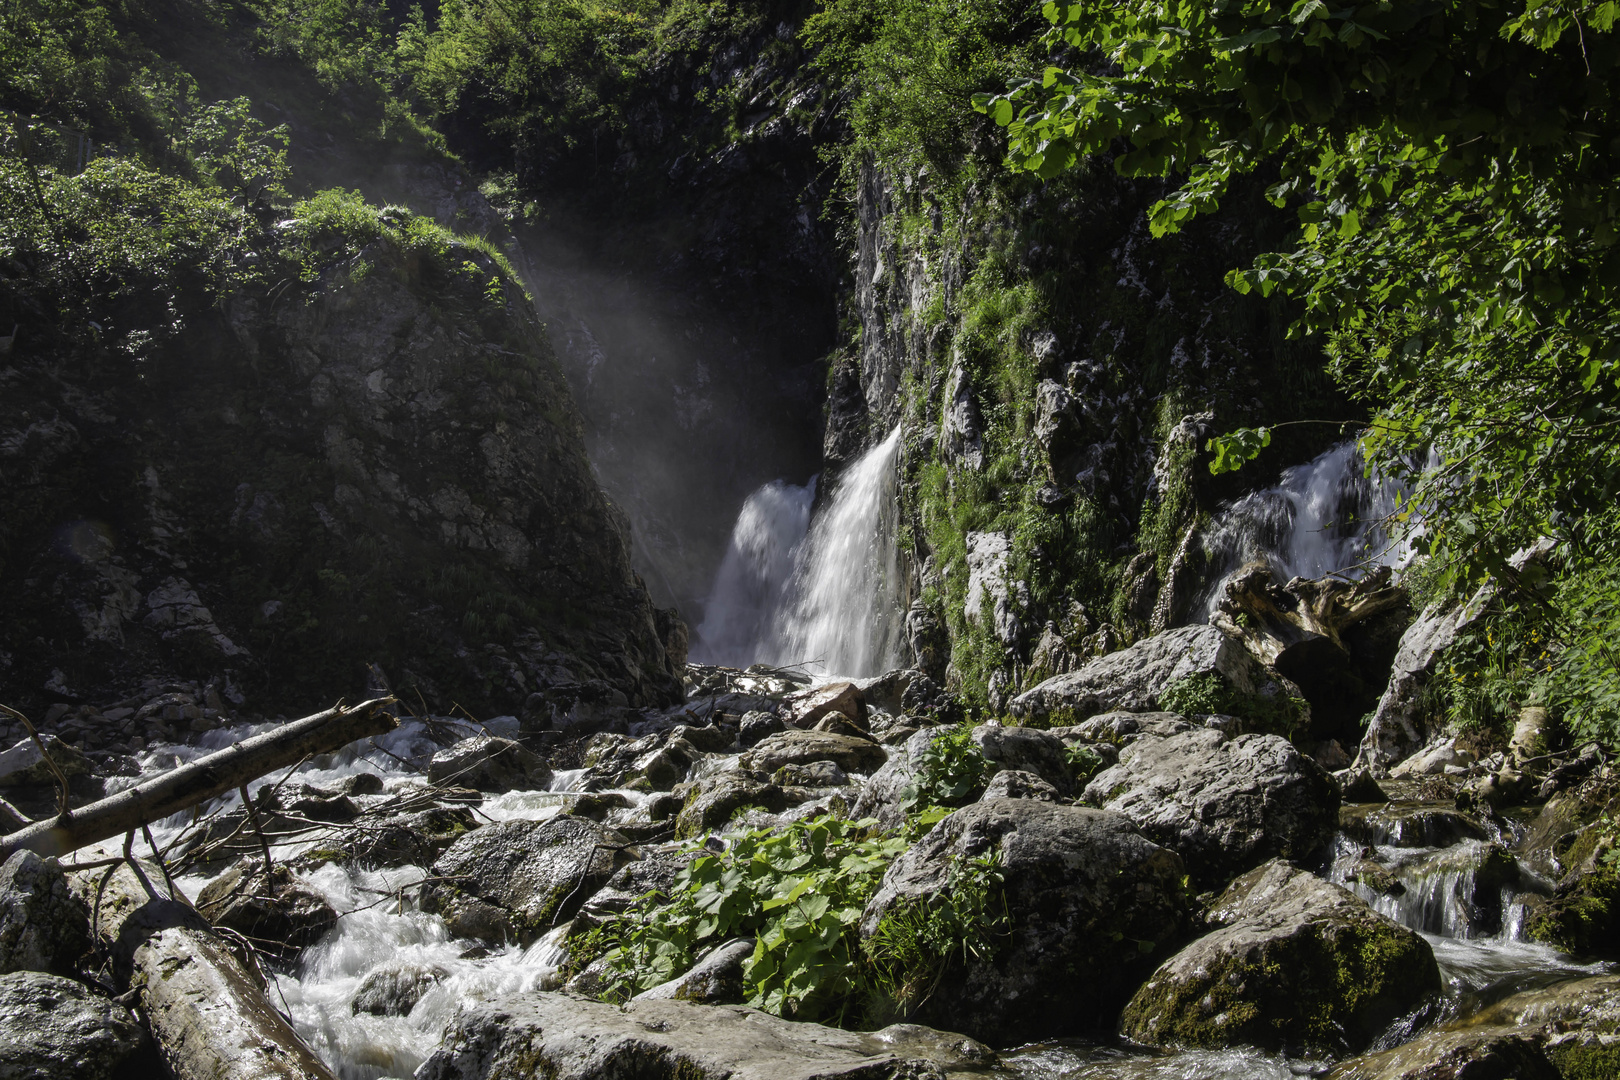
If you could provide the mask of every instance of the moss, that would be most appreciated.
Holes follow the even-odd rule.
[[[1204,714],[1224,714],[1238,717],[1246,722],[1245,727],[1248,731],[1291,736],[1303,712],[1301,700],[1278,695],[1245,694],[1233,687],[1217,672],[1207,672],[1187,676],[1169,685],[1158,697],[1161,708],[1187,715]]]
[[[1337,1054],[1364,1046],[1411,999],[1411,988],[1438,982],[1432,955],[1413,934],[1368,920],[1343,923],[1271,941],[1262,948],[1244,951],[1242,959],[1228,954],[1197,978],[1156,977],[1139,991],[1121,1016],[1122,1030],[1127,1036],[1149,1044],[1209,1047],[1248,1044],[1268,1049]]]
[[[1577,955],[1613,955],[1620,946],[1620,883],[1620,872],[1611,862],[1561,888],[1553,898],[1533,911],[1527,920],[1526,933],[1529,938]]]
[[[1563,1080],[1613,1080],[1620,1075],[1620,1045],[1607,1045],[1577,1042],[1554,1047],[1548,1051],[1548,1055]]]

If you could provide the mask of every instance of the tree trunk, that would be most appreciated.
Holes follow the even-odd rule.
[[[182,895],[171,894],[157,868],[143,862],[74,875],[74,887],[89,904],[98,943],[111,954],[117,983],[138,988],[154,1042],[177,1080],[335,1080],[334,1076],[274,1007],[259,983]]]
[[[359,739],[382,734],[395,728],[398,722],[383,709],[394,699],[381,697],[350,708],[337,707],[302,719],[252,738],[62,816],[41,820],[0,839],[0,863],[18,849],[30,849],[44,856],[59,856],[86,845],[118,836],[225,793],[280,768],[291,767],[307,757],[333,752]]]

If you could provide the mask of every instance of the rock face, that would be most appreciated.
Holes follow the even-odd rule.
[[[769,774],[786,765],[831,761],[847,772],[870,773],[880,768],[888,758],[883,748],[870,740],[828,732],[791,730],[768,736],[741,758],[743,768]]]
[[[1181,858],[1144,837],[1124,816],[1108,812],[1023,799],[981,801],[954,813],[892,864],[862,916],[861,932],[870,938],[886,917],[904,905],[924,904],[950,886],[953,862],[996,855],[1004,882],[1006,910],[1015,914],[1007,933],[989,959],[969,959],[942,978],[918,1015],[1003,1045],[1108,1026],[1149,962],[1181,931],[1184,907]]]
[[[748,1008],[698,1005],[674,1000],[634,1000],[623,1009],[561,993],[536,992],[465,1010],[457,1016],[443,1046],[416,1072],[416,1080],[529,1080],[538,1075],[554,1080],[608,1080],[614,1078],[645,1080],[888,1080],[943,1080],[945,1066],[961,1064],[960,1038],[889,1040],[884,1031],[866,1034],[783,1020]],[[920,1050],[941,1053],[942,1061],[912,1055]]]
[[[1288,696],[1289,688],[1268,675],[1263,666],[1234,638],[1207,624],[1180,628],[1146,638],[1128,648],[1091,661],[1077,671],[1056,676],[1013,698],[1009,706],[1013,715],[1047,725],[1075,724],[1111,710],[1151,711],[1161,707],[1160,695],[1169,687],[1189,677],[1215,675],[1236,693],[1252,698],[1277,699]]]
[[[0,1080],[113,1080],[148,1040],[130,1010],[92,992],[79,983],[54,975],[29,970],[0,975]]]
[[[1121,1034],[1144,1045],[1210,1047],[1242,1045],[1315,1054],[1353,1052],[1366,1046],[1389,1023],[1441,987],[1439,973],[1430,946],[1414,932],[1378,914],[1350,892],[1276,860],[1236,880],[1215,903],[1207,918],[1221,927],[1172,956],[1137,992],[1121,1016]]]
[[[1033,729],[992,725],[983,725],[973,728],[971,740],[994,770],[1019,770],[1034,773],[1064,797],[1073,793],[1073,781],[1065,755],[1065,746],[1061,739],[1049,733]]]
[[[1204,888],[1217,887],[1270,857],[1305,858],[1327,841],[1338,821],[1339,790],[1330,775],[1285,740],[1275,735],[1240,735],[1232,738],[1208,727],[1165,738],[1140,738],[1121,752],[1119,763],[1096,775],[1084,790],[1087,801],[1126,815],[1151,839],[1180,853],[1194,881]]]
[[[526,945],[577,912],[584,901],[626,863],[638,857],[627,838],[596,823],[564,815],[542,822],[517,820],[482,826],[451,845],[430,870],[435,880],[423,889],[422,910],[442,915],[452,934],[495,941],[514,940]]]
[[[464,740],[434,755],[427,769],[430,781],[489,792],[545,789],[553,774],[545,761],[533,752],[512,740],[490,736],[480,736]]]
[[[679,685],[646,591],[631,568],[628,528],[592,475],[571,394],[530,304],[486,254],[451,242],[440,255],[410,243],[403,218],[356,205],[353,230],[314,236],[316,278],[273,299],[250,289],[216,305],[209,289],[179,290],[182,309],[135,364],[119,348],[98,347],[78,364],[25,354],[10,355],[0,400],[0,488],[10,500],[0,539],[8,553],[0,578],[0,662],[24,712],[43,707],[47,682],[69,698],[96,697],[148,674],[201,681],[230,671],[250,698],[274,688],[276,710],[331,700],[362,688],[367,661],[377,661],[398,690],[489,715],[519,712],[530,694],[597,685],[649,705],[679,700]],[[320,227],[295,221],[258,240],[269,260],[283,241]]]
[[[25,970],[71,974],[89,947],[89,910],[83,901],[71,891],[66,877],[55,860],[44,860],[29,850],[14,853],[0,869],[0,973]]]

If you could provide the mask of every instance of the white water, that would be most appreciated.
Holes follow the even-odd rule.
[[[1392,540],[1387,525],[1397,511],[1404,488],[1397,480],[1368,474],[1354,440],[1328,450],[1308,463],[1285,470],[1278,485],[1250,494],[1226,507],[1203,537],[1213,583],[1201,607],[1206,617],[1215,611],[1225,578],[1248,562],[1264,559],[1280,582],[1295,577],[1318,578],[1331,573],[1357,575],[1368,567],[1403,565],[1410,556],[1410,546]]]
[[[900,426],[845,471],[820,514],[805,529],[813,488],[794,488],[778,481],[760,488],[745,502],[699,628],[700,648],[695,652],[706,661],[742,667],[756,662],[798,667],[823,675],[868,676],[902,665],[903,590],[896,537],[898,518],[896,465],[901,445]],[[797,532],[799,539],[790,548],[783,542]]]
[[[795,566],[795,554],[808,532],[815,487],[814,477],[808,485],[796,486],[777,480],[760,487],[747,498],[734,526],[724,558],[711,590],[693,653],[699,662],[743,668],[757,661],[759,645],[769,635],[776,613],[784,604]]]

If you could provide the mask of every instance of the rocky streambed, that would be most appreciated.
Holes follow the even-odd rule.
[[[965,725],[950,697],[918,671],[816,686],[793,672],[688,667],[685,705],[532,719],[405,716],[397,730],[250,784],[244,792],[155,824],[135,848],[153,888],[189,897],[219,940],[262,976],[265,995],[330,1072],[343,1078],[772,1077],[1282,1078],[1589,1077],[1617,1075],[1620,969],[1607,964],[1608,807],[1620,778],[1600,757],[1547,763],[1549,789],[1512,804],[1480,796],[1500,773],[1438,741],[1391,776],[1328,768],[1248,717],[1171,711],[1162,700],[1179,680],[1212,673],[1261,693],[1266,681],[1210,626],[1154,637],[1047,685],[1030,726]],[[748,1006],[768,944],[749,936],[700,941],[657,985],[627,984],[591,933],[640,911],[656,922],[704,859],[732,874],[765,835],[811,836],[827,818],[872,821],[870,883],[830,934],[866,950],[901,924],[952,907],[971,884],[990,882],[979,944],[938,950],[922,991],[889,995],[889,1012],[794,1021]],[[55,861],[19,852],[0,874],[0,1076],[156,1076],[177,1051],[149,1034],[154,998],[106,936],[110,874],[123,852],[117,841]],[[183,741],[152,732],[137,753],[76,753],[68,737],[46,742],[71,769],[76,799],[114,790],[260,731],[213,710]],[[28,741],[2,755],[12,801],[34,816],[53,796]],[[790,1017],[811,991],[760,1002]],[[173,700],[130,714],[158,718],[187,704]]]

